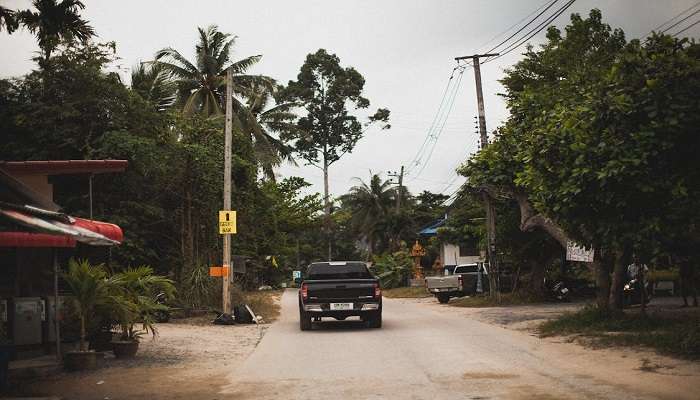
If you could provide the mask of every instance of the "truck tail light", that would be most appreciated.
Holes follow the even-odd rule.
[[[463,276],[459,275],[461,276],[458,276],[458,281],[459,289],[462,290],[463,288]]]
[[[301,295],[303,300],[307,299],[308,295],[308,288],[307,284],[303,283],[301,287]]]
[[[380,285],[377,283],[375,283],[374,286],[374,297],[379,298],[377,297],[381,297],[382,293],[382,291]]]

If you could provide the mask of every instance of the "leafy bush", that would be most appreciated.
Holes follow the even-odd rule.
[[[383,288],[392,288],[405,286],[412,271],[412,259],[407,251],[402,250],[391,254],[383,254],[374,257],[374,263],[372,267],[372,271],[379,278]]]

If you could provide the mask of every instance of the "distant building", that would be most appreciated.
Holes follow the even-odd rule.
[[[451,243],[441,243],[439,257],[444,269],[451,272],[457,265],[480,262],[484,262],[484,257],[481,255],[476,242],[474,243],[458,245]],[[417,233],[422,237],[436,237],[438,233],[438,229],[442,227],[446,224],[448,216],[443,217]]]

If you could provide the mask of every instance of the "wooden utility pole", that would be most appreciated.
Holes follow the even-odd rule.
[[[498,296],[497,278],[498,268],[496,257],[495,213],[493,204],[489,195],[484,192],[483,197],[486,213],[487,243],[487,251],[489,266],[490,294]],[[486,125],[480,66],[480,58],[497,56],[499,54],[479,54],[469,56],[455,57],[457,61],[468,59],[472,60],[475,76],[478,110],[478,117],[481,145],[481,149],[485,149],[488,144],[488,139]]]
[[[226,74],[225,124],[224,165],[224,187],[223,210],[227,211],[231,210],[231,161],[232,139],[232,98],[233,94],[232,85],[232,72],[229,67]],[[223,296],[223,313],[231,315],[230,277],[231,275],[231,234],[223,234],[223,267],[224,272],[222,277],[223,285],[222,298]]]

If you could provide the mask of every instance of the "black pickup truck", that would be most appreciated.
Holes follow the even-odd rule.
[[[343,320],[351,316],[359,316],[362,321],[368,322],[369,326],[375,328],[380,328],[382,324],[382,295],[379,281],[370,272],[364,262],[350,261],[336,261],[334,262],[320,262],[309,265],[299,290],[299,296],[300,330],[308,330],[312,328],[312,320],[321,321],[321,317],[331,317],[337,320]]]

